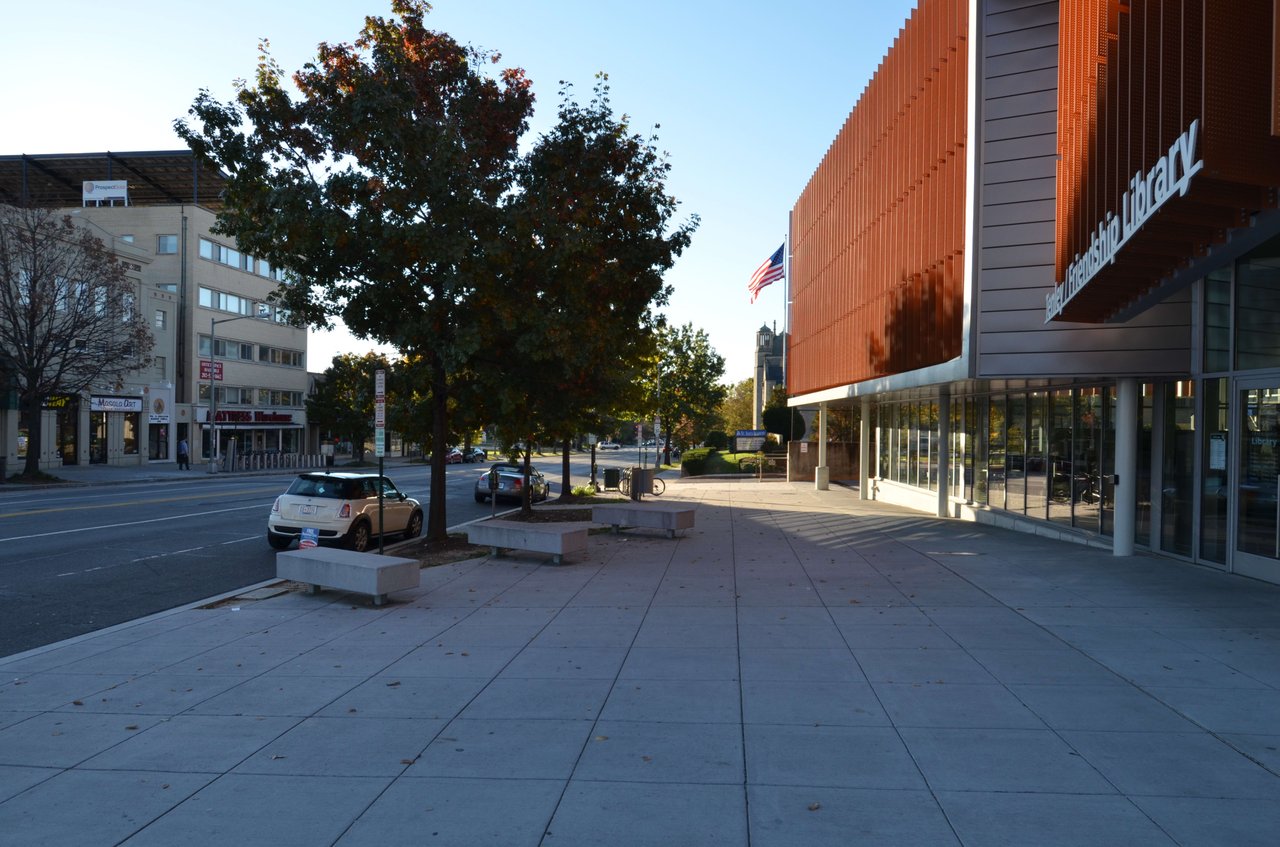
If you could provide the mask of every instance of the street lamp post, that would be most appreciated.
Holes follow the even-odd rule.
[[[219,319],[211,318],[210,338],[209,371],[209,415],[208,424],[210,429],[211,443],[209,473],[213,474],[218,472],[220,461],[220,447],[216,422],[217,408],[215,379],[216,373],[216,325],[222,323],[254,317],[253,315],[241,315],[233,317]]]

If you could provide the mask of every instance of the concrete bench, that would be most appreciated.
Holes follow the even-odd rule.
[[[695,516],[696,506],[679,503],[648,502],[620,504],[606,504],[594,506],[592,510],[593,522],[611,525],[614,533],[618,533],[620,526],[651,528],[665,530],[668,538],[673,538],[676,530],[692,528],[695,524]]]
[[[310,584],[310,593],[318,593],[321,586],[372,595],[375,607],[384,605],[388,593],[418,587],[420,583],[420,564],[417,560],[318,546],[310,548],[278,552],[276,558],[277,577]]]
[[[490,519],[467,526],[468,543],[489,546],[494,557],[500,556],[503,549],[514,549],[553,554],[555,564],[561,564],[565,555],[586,551],[589,524],[581,522],[538,523]]]

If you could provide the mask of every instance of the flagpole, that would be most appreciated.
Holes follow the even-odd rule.
[[[784,242],[786,246],[784,253],[784,333],[785,337],[783,347],[783,384],[784,390],[788,390],[789,374],[787,369],[788,361],[788,351],[790,339],[791,297],[790,292],[791,270],[791,245],[790,237],[792,225],[793,212],[788,212],[788,227]]]

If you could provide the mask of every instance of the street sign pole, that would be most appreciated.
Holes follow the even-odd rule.
[[[379,524],[378,528],[379,550],[380,555],[384,553],[384,486],[383,482],[385,454],[385,370],[380,368],[375,371],[375,453],[378,459],[378,510]]]

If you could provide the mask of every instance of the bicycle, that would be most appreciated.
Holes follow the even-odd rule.
[[[622,472],[622,476],[619,486],[619,491],[625,496],[630,496],[631,482],[632,473],[630,469],[626,469]],[[664,481],[656,476],[651,477],[651,489],[650,493],[656,496],[661,496],[665,490],[665,485]]]

